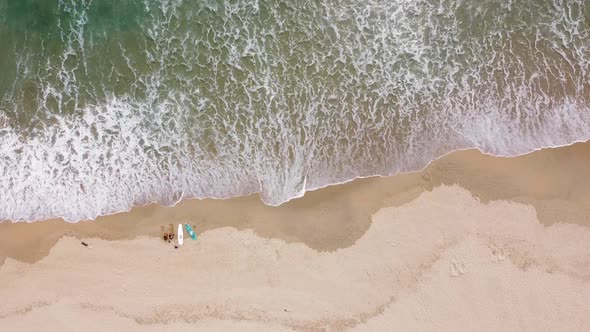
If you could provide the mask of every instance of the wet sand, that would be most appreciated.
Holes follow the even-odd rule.
[[[578,330],[590,325],[590,146],[588,142],[511,158],[491,157],[474,150],[454,152],[434,162],[423,171],[389,177],[364,179],[307,193],[304,197],[277,207],[264,206],[256,196],[224,200],[186,200],[172,208],[151,205],[128,212],[71,225],[59,220],[32,223],[0,224],[0,298],[0,329],[26,329],[43,322],[45,328],[58,330],[84,324],[86,330],[124,329],[219,330],[247,329],[298,330],[388,330],[394,327],[410,329],[545,329]],[[199,238],[195,243],[185,235],[185,245],[178,249],[160,239],[161,226],[183,221],[197,226]],[[91,247],[81,246],[80,241],[90,243]]]

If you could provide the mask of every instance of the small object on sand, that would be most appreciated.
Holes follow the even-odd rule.
[[[183,245],[183,229],[182,224],[179,224],[178,227],[178,243],[179,245]]]
[[[163,237],[164,241],[168,241],[168,234],[165,234]]]
[[[183,226],[185,226],[185,228],[192,239],[195,240],[197,239],[197,237],[192,227],[187,223]]]
[[[84,242],[82,242],[80,243],[86,247],[88,247],[88,244]]]
[[[177,249],[179,248],[178,245],[175,245],[174,248]]]

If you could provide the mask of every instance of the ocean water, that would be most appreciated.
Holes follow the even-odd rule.
[[[0,219],[36,221],[60,216],[71,222],[126,210],[134,206],[156,202],[170,206],[183,198],[223,198],[258,193],[265,204],[278,205],[311,190],[365,176],[388,175],[421,169],[434,159],[455,149],[476,148],[495,155],[518,155],[543,147],[563,145],[590,138],[590,2],[584,0],[113,0],[0,0]]]

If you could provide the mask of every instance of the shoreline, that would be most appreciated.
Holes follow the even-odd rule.
[[[153,204],[134,208],[130,211],[72,223],[57,219],[35,222],[0,223],[0,262],[9,257],[28,262],[34,262],[44,257],[60,238],[67,236],[90,238],[94,237],[109,240],[131,239],[143,235],[158,238],[161,225],[186,221],[198,225],[198,232],[229,226],[239,229],[252,229],[258,234],[267,238],[277,237],[290,242],[302,242],[313,249],[321,251],[332,251],[352,245],[370,226],[370,216],[383,207],[399,206],[412,200],[424,191],[432,191],[436,186],[457,184],[469,191],[484,202],[495,200],[509,200],[532,205],[536,208],[541,222],[546,225],[562,222],[590,225],[590,207],[582,206],[582,198],[590,198],[590,190],[579,189],[578,199],[568,205],[581,205],[572,212],[559,210],[565,215],[558,220],[551,199],[568,199],[570,189],[563,183],[572,184],[576,177],[590,177],[590,170],[586,171],[585,166],[590,164],[590,141],[557,148],[546,148],[516,157],[498,157],[486,154],[476,149],[460,150],[449,153],[433,161],[422,170],[390,176],[361,178],[307,192],[303,197],[289,201],[277,207],[264,204],[257,194],[227,199],[185,199],[172,207]],[[514,183],[505,183],[505,188],[498,187],[495,183],[505,182],[508,177]],[[551,179],[555,171],[559,172],[559,180]],[[323,230],[315,235],[307,229],[317,229]],[[349,204],[348,208],[338,212],[340,206]],[[323,216],[323,222],[314,222]],[[516,168],[518,175],[511,175]]]
[[[356,181],[375,178],[385,178],[423,172],[432,164],[450,155],[467,151],[476,151],[483,155],[498,158],[517,158],[545,150],[558,149],[565,148],[579,144],[590,143],[590,139],[586,139],[576,140],[571,143],[536,148],[519,154],[511,155],[496,154],[488,153],[477,147],[469,148],[461,148],[449,151],[427,162],[425,166],[417,170],[403,171],[389,175],[377,174],[362,176],[357,176],[353,178],[339,182],[330,183],[319,187],[303,191],[303,194],[295,196],[277,205],[268,204],[263,201],[259,192],[256,192],[240,196],[216,197],[211,196],[203,197],[185,197],[184,192],[177,201],[170,205],[163,204],[158,202],[153,202],[131,206],[129,209],[105,214],[98,214],[89,219],[68,220],[63,216],[57,216],[46,219],[27,220],[23,219],[12,220],[8,219],[0,220],[0,224],[5,223],[28,223],[43,222],[56,219],[72,224],[80,222],[93,221],[99,218],[108,217],[124,213],[129,213],[135,209],[142,208],[154,205],[165,208],[173,208],[184,201],[195,200],[232,200],[244,197],[256,196],[265,205],[271,207],[278,207],[285,204],[303,197],[309,193],[331,187],[344,185]]]

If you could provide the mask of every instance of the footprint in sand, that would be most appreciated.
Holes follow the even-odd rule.
[[[488,248],[490,248],[492,255],[492,262],[501,262],[505,260],[506,258],[506,253],[504,249],[504,248],[497,247],[493,245],[492,245]]]
[[[464,262],[455,260],[456,259],[452,259],[451,262],[450,269],[450,273],[451,277],[457,277],[464,274],[465,272],[465,266]]]

